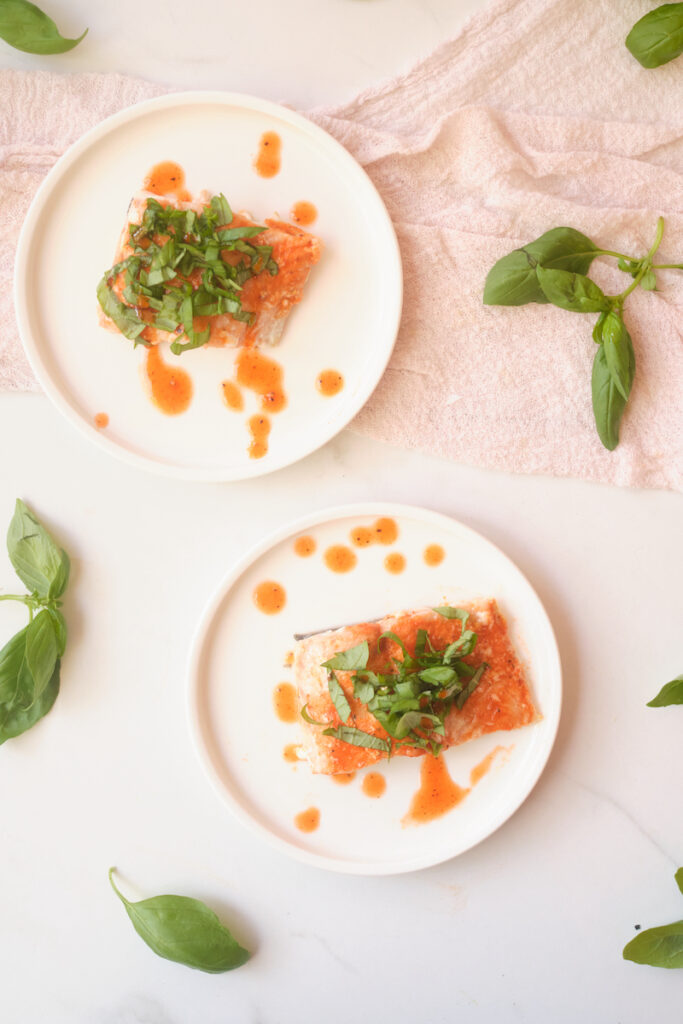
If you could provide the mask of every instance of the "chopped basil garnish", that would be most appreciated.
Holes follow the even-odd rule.
[[[143,332],[148,327],[176,335],[170,349],[176,354],[205,345],[209,341],[210,328],[195,329],[195,319],[227,314],[242,322],[251,323],[256,315],[243,309],[240,293],[245,282],[260,273],[278,274],[278,266],[272,257],[272,247],[247,241],[266,231],[265,227],[254,225],[227,228],[234,216],[223,194],[212,198],[199,215],[194,210],[180,210],[149,198],[140,224],[129,224],[129,244],[134,252],[105,272],[97,288],[97,297],[104,312],[128,339],[145,344]],[[114,282],[122,275],[122,298],[114,290]],[[228,262],[222,257],[226,252],[239,254]]]

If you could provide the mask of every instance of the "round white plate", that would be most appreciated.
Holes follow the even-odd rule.
[[[273,103],[237,94],[196,92],[161,97],[124,110],[89,131],[56,164],[37,193],[22,230],[16,257],[15,302],[20,333],[33,370],[55,405],[93,442],[129,462],[184,479],[233,480],[260,475],[303,458],[337,434],[367,401],[386,367],[398,329],[402,298],[402,271],[396,237],[385,207],[367,175],[341,145],[305,118]],[[141,188],[146,173],[160,160],[174,160],[184,168],[189,191],[224,192],[235,210],[249,210],[258,221],[276,213],[286,220],[295,201],[306,200],[316,205],[319,216],[311,228],[326,246],[320,263],[312,269],[301,304],[290,314],[281,343],[271,353],[283,366],[289,406],[273,417],[269,453],[262,459],[249,459],[247,417],[258,410],[258,398],[247,392],[244,414],[229,411],[221,400],[221,382],[232,375],[235,349],[200,349],[174,358],[164,345],[166,359],[187,369],[194,383],[194,399],[185,414],[167,417],[154,406],[143,389],[140,371],[145,349],[98,325],[95,286],[111,264],[132,194]],[[273,179],[260,178],[251,166],[262,132],[275,130],[282,139],[282,170]],[[346,383],[339,395],[325,399],[315,388],[316,376],[327,367],[341,371]],[[102,411],[109,416],[109,428],[97,431],[93,417]]]
[[[365,504],[320,511],[278,531],[249,552],[226,576],[205,611],[194,640],[189,669],[189,714],[195,746],[212,782],[237,817],[275,847],[307,863],[332,870],[365,874],[400,873],[433,865],[465,851],[496,830],[527,797],[543,769],[555,739],[561,704],[561,668],[553,630],[538,596],[521,572],[501,551],[476,532],[443,515],[417,508],[387,504]],[[363,771],[349,785],[341,786],[328,777],[312,774],[306,763],[291,764],[283,758],[284,747],[297,741],[300,726],[281,722],[274,712],[273,693],[277,683],[292,680],[292,670],[282,667],[294,635],[380,617],[394,611],[482,597],[495,597],[507,619],[515,648],[522,659],[542,721],[521,729],[487,736],[447,751],[444,756],[453,780],[466,787],[471,769],[499,744],[509,749],[459,806],[429,824],[406,826],[401,822],[419,785],[420,758],[399,758],[373,766],[385,776],[387,788],[381,799],[366,798],[361,788]],[[395,544],[356,549],[356,567],[344,575],[329,571],[322,557],[329,544],[348,544],[351,528],[370,524],[379,516],[393,516],[400,530]],[[278,582],[286,589],[286,604],[279,614],[263,615],[252,601],[253,588],[266,579]],[[318,830],[305,835],[294,826],[295,815],[311,806],[321,810]],[[317,541],[316,553],[305,559],[294,553],[294,540],[305,533]],[[422,555],[429,544],[441,544],[447,555],[438,567],[428,567]],[[406,568],[394,576],[384,568],[384,558],[393,550],[406,556]]]

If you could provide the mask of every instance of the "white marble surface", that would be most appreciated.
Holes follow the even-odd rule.
[[[368,442],[348,432],[294,468],[237,486],[188,485],[143,474],[105,457],[73,431],[40,396],[4,396],[0,398],[0,523],[10,518],[14,496],[21,495],[52,523],[73,557],[73,581],[65,608],[71,631],[58,704],[38,727],[0,750],[0,968],[2,1019],[10,1024],[345,1024],[349,1021],[632,1024],[681,1018],[680,974],[624,964],[620,950],[635,928],[683,917],[672,871],[683,861],[681,712],[644,707],[662,683],[681,671],[680,584],[683,567],[680,496],[483,472]],[[537,587],[558,632],[567,693],[559,737],[548,768],[529,800],[497,834],[457,860],[415,875],[383,879],[341,877],[309,869],[272,852],[239,827],[209,789],[190,746],[185,713],[184,659],[197,616],[227,565],[266,531],[313,508],[371,498],[423,503],[472,524],[505,549]],[[49,67],[122,70],[181,85],[237,88],[306,107],[341,99],[408,64],[452,32],[480,0],[264,0],[258,5],[172,0],[92,5],[85,0],[55,0],[49,7],[65,32],[91,25],[88,43]],[[213,978],[156,958],[135,935],[106,881],[111,864],[117,864],[130,893],[185,892],[207,900],[257,953],[242,971]],[[22,623],[22,611],[3,605],[0,638]],[[4,66],[46,66],[2,47]],[[0,589],[13,589],[14,575],[3,550],[0,554]]]

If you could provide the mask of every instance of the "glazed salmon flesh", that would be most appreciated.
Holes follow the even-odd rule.
[[[273,273],[265,269],[246,280],[240,290],[241,312],[253,315],[246,319],[238,319],[227,313],[195,318],[194,330],[210,331],[206,344],[217,346],[236,346],[243,345],[272,346],[280,341],[289,313],[303,297],[303,290],[312,268],[319,261],[323,246],[318,238],[300,228],[277,219],[266,219],[263,230],[250,240],[262,247],[271,247],[270,257],[277,269]],[[202,192],[194,199],[183,201],[142,191],[134,196],[128,211],[128,220],[121,234],[115,255],[114,268],[132,256],[131,227],[141,225],[149,201],[178,210],[193,211],[199,216],[212,200],[209,193]],[[152,311],[143,303],[135,307],[126,299],[124,274],[120,273],[110,277],[109,285],[118,300],[132,309],[142,320],[152,320]],[[177,341],[181,328],[174,331],[164,330],[150,324],[140,333],[140,341],[149,344]],[[238,213],[229,223],[220,225],[219,231],[258,226],[247,213]],[[250,257],[242,253],[223,249],[219,256],[225,263],[234,266],[241,260],[249,263]],[[101,325],[119,333],[119,326],[100,308],[99,317]],[[195,291],[202,285],[202,273],[198,267],[186,280]],[[154,241],[162,245],[166,239],[155,237]]]
[[[303,738],[300,750],[314,772],[331,775],[352,772],[388,757],[387,751],[355,745],[335,736],[325,734],[324,729],[339,729],[343,723],[330,691],[330,673],[323,663],[367,640],[369,653],[366,669],[371,673],[386,672],[394,659],[403,660],[406,653],[414,657],[421,630],[435,652],[442,652],[461,637],[465,629],[476,632],[476,647],[462,659],[470,673],[485,664],[477,685],[459,708],[454,703],[443,721],[443,733],[436,738],[441,749],[501,730],[512,730],[539,720],[541,716],[535,708],[522,666],[511,644],[507,624],[494,600],[483,600],[462,606],[469,617],[464,627],[460,618],[448,618],[431,609],[398,613],[374,622],[366,622],[312,635],[298,641],[294,653],[294,677],[300,708],[316,725],[302,719]],[[342,689],[350,710],[345,725],[384,741],[392,755],[419,756],[428,751],[405,742],[398,743],[392,739],[364,702],[354,695],[354,672],[336,669],[334,674]],[[430,723],[425,720],[421,735],[430,737]],[[380,637],[388,631],[398,639]]]

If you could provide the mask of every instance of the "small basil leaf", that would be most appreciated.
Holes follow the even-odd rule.
[[[47,609],[43,609],[29,624],[26,634],[26,642],[25,659],[26,667],[32,678],[33,684],[33,701],[39,698],[51,680],[59,655],[57,638],[52,617]]]
[[[619,441],[619,426],[626,402],[616,387],[606,361],[604,348],[601,344],[596,352],[593,364],[591,385],[593,410],[597,432],[604,447],[611,451],[616,447]]]
[[[14,515],[10,523],[7,538],[7,547],[10,560],[17,574],[30,591],[45,599],[57,599],[64,593],[69,579],[70,563],[66,552],[57,545],[49,533],[21,500],[17,499]]]
[[[430,722],[436,717],[425,715],[419,711],[411,710],[402,715],[394,727],[393,734],[397,740],[404,739],[412,730],[423,725],[423,719],[428,718]]]
[[[122,334],[129,339],[137,342],[142,332],[147,325],[135,312],[132,308],[121,302],[109,285],[106,274],[98,284],[96,294],[101,307],[106,316],[112,320]]]
[[[410,661],[410,657],[404,643],[396,633],[392,631],[384,631],[379,637],[377,641],[378,651],[380,647],[381,641],[387,639],[396,644],[401,650],[406,661]]]
[[[456,679],[456,673],[454,669],[448,666],[435,666],[419,672],[419,679],[426,683],[438,686],[447,686]]]
[[[343,689],[333,671],[328,671],[328,689],[336,710],[342,722],[346,723],[351,715],[351,709]]]
[[[461,710],[468,699],[477,687],[485,671],[488,667],[487,663],[482,663],[477,669],[465,688],[456,698],[456,706]]]
[[[339,652],[331,659],[323,663],[324,668],[350,671],[366,669],[369,656],[369,646],[367,641],[363,641],[359,644],[342,652]]]
[[[583,234],[570,227],[558,227],[545,233],[532,242],[504,257],[496,263],[487,276],[484,292],[484,303],[490,305],[522,305],[530,302],[543,303],[548,301],[539,284],[536,274],[537,265],[581,273],[586,273],[598,252],[597,247]]]
[[[678,968],[683,968],[683,921],[678,921],[671,924],[648,929],[641,932],[623,948],[623,958],[637,963],[669,969]]]
[[[324,730],[324,735],[331,736],[339,740],[355,746],[378,750],[386,753],[390,753],[390,744],[385,740],[373,735],[352,727],[342,725],[336,728],[329,728]]]
[[[459,619],[464,627],[469,617],[469,614],[466,610],[450,606],[442,606],[438,607],[431,609],[443,617],[447,619]]]
[[[649,12],[634,25],[626,39],[626,47],[644,68],[656,68],[678,57],[683,51],[683,3],[666,3]]]
[[[111,886],[123,904],[136,931],[147,945],[160,957],[209,973],[222,973],[242,966],[250,957],[250,953],[240,945],[211,909],[199,900],[177,895],[162,895],[136,902],[129,902],[113,882],[113,868],[108,872]]]
[[[608,313],[602,326],[602,338],[606,363],[614,383],[624,400],[628,400],[632,384],[635,367],[631,338],[620,315],[613,311]]]
[[[603,292],[596,283],[584,275],[570,272],[564,270],[548,269],[539,265],[536,270],[538,280],[542,290],[548,301],[557,306],[566,310],[584,313],[591,312],[609,311],[609,302]]]
[[[27,731],[51,710],[59,692],[60,679],[59,662],[55,665],[51,678],[38,697],[34,699],[34,685],[33,678],[26,665],[26,639],[29,627],[25,627],[8,642],[0,652],[0,744]]]
[[[87,29],[77,39],[69,39],[61,36],[55,23],[39,8],[26,0],[3,0],[0,4],[0,37],[17,49],[29,53],[47,55],[65,52],[75,47],[86,35]]]
[[[368,681],[358,676],[354,678],[354,696],[360,701],[365,704],[368,704],[373,698],[375,694],[374,686]]]
[[[652,700],[647,703],[647,707],[658,707],[669,706],[677,704],[683,704],[683,674],[665,684],[656,696]]]
[[[640,281],[640,285],[643,289],[652,291],[656,290],[656,276],[654,270],[650,269],[643,276]]]

